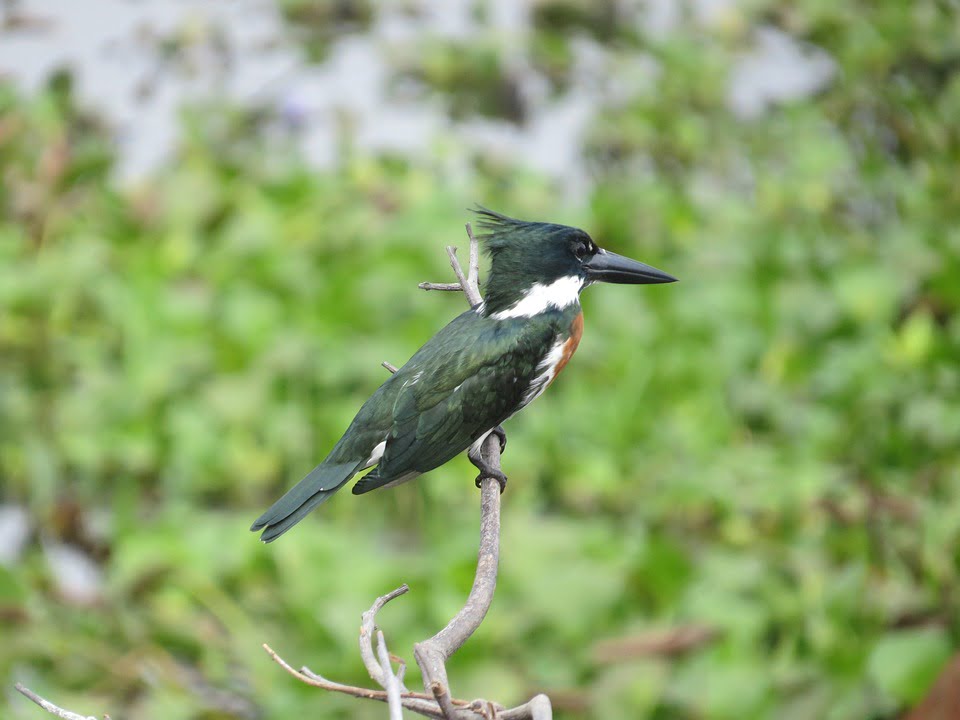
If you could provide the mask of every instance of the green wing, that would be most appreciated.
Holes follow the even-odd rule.
[[[551,344],[558,328],[552,323],[495,322],[469,311],[453,321],[419,350],[395,377],[394,382],[402,382],[392,410],[392,424],[378,469],[354,486],[355,494],[384,485],[410,473],[427,472],[455,457],[485,432],[504,421],[519,407],[547,347]]]
[[[454,319],[426,344],[369,398],[325,460],[254,522],[252,530],[263,530],[262,540],[268,543],[287,531],[315,507],[329,498],[374,457],[376,448],[385,440],[385,448],[376,470],[359,481],[352,490],[357,495],[413,473],[418,474],[433,469],[463,451],[482,434],[503,421],[519,408],[546,348],[551,344],[562,322],[559,317],[532,324],[524,319],[497,322],[480,316],[471,310]]]

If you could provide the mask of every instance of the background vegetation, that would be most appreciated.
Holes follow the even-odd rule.
[[[406,580],[413,591],[380,614],[397,654],[444,623],[469,588],[476,548],[478,502],[467,460],[458,459],[415,484],[358,499],[341,495],[276,544],[263,547],[246,528],[260,511],[322,456],[385,374],[379,361],[401,362],[461,308],[462,297],[420,293],[416,282],[448,278],[443,245],[463,242],[464,208],[476,200],[515,216],[579,224],[603,245],[680,276],[678,285],[650,288],[596,287],[585,293],[586,339],[561,382],[508,426],[502,581],[486,625],[450,666],[457,696],[519,700],[542,688],[566,718],[893,718],[920,699],[960,642],[960,182],[960,16],[953,2],[886,3],[752,0],[707,25],[691,21],[657,37],[617,20],[613,4],[542,2],[524,54],[562,89],[571,39],[587,33],[627,57],[643,53],[659,68],[650,86],[599,112],[583,149],[593,174],[588,192],[567,203],[549,181],[499,159],[471,157],[469,174],[452,174],[439,152],[411,158],[346,149],[335,171],[309,169],[249,111],[207,106],[186,114],[177,157],[147,182],[116,186],[110,137],[91,108],[78,105],[63,74],[34,96],[0,85],[0,503],[29,509],[30,541],[0,564],[0,676],[12,718],[38,717],[9,687],[16,678],[69,708],[121,718],[380,718],[385,709],[301,687],[269,663],[260,642],[335,679],[364,683],[356,642],[359,614],[375,597]],[[815,97],[777,105],[751,119],[734,116],[725,102],[726,77],[761,23],[823,48],[836,64],[832,82]],[[463,113],[487,113],[521,122],[502,71],[503,40],[481,34],[463,52],[438,41],[401,68]],[[596,643],[689,624],[716,628],[717,641],[681,655],[610,659]],[[288,17],[319,57],[333,19],[286,1]],[[372,10],[361,2],[352,21],[363,25]]]

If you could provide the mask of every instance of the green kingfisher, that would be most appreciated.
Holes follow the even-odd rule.
[[[584,287],[595,282],[642,284],[675,282],[676,278],[650,266],[599,248],[584,230],[556,224],[521,221],[482,208],[478,211],[482,245],[491,262],[482,303],[461,314],[432,337],[363,404],[353,421],[325,459],[256,520],[250,530],[261,531],[264,543],[275,540],[347,483],[357,473],[375,467],[352,487],[353,494],[398,485],[444,464],[465,450],[483,477],[496,477],[503,491],[507,477],[485,464],[479,448],[491,432],[505,445],[502,423],[542,394],[567,364],[580,342],[584,321],[578,296]]]

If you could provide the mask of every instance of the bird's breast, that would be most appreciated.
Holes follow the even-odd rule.
[[[549,382],[552,383],[560,373],[566,366],[578,347],[583,331],[583,313],[579,312],[574,318],[569,328],[569,337],[563,342],[560,357],[556,364]]]
[[[541,394],[554,380],[567,364],[579,345],[583,330],[583,317],[581,312],[575,315],[566,332],[559,332],[553,344],[547,351],[537,367],[536,374],[530,384],[523,399],[521,407],[526,405]]]

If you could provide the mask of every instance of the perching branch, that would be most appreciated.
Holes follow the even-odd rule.
[[[449,687],[445,663],[479,627],[491,604],[496,585],[499,554],[500,516],[500,486],[495,478],[484,478],[481,482],[481,519],[480,544],[476,576],[465,605],[449,623],[446,627],[431,638],[415,645],[414,654],[423,676],[425,688],[436,693],[436,686]],[[485,459],[494,469],[499,469],[499,441],[491,435],[484,443],[482,450]]]
[[[313,673],[305,667],[297,672],[267,645],[263,646],[274,660],[300,681],[327,690],[389,703],[390,720],[400,720],[403,708],[424,716],[447,720],[552,720],[551,702],[546,695],[539,694],[523,705],[508,709],[497,703],[484,700],[465,701],[451,697],[445,662],[468,640],[481,624],[492,602],[498,575],[500,527],[500,484],[496,478],[484,477],[480,480],[481,496],[480,542],[476,575],[465,605],[447,625],[434,636],[414,645],[414,655],[422,674],[425,693],[410,692],[403,684],[404,664],[400,661],[399,670],[394,674],[382,631],[376,628],[375,617],[385,604],[408,591],[406,584],[377,599],[368,611],[363,614],[359,641],[361,657],[371,677],[383,690],[372,690],[333,682]],[[479,287],[479,252],[469,222],[466,227],[470,243],[468,272],[464,273],[453,246],[447,246],[447,253],[459,283],[420,283],[423,290],[462,290],[469,304],[474,308],[482,302]],[[491,469],[500,470],[500,442],[492,433],[483,443],[481,453]],[[398,369],[386,361],[382,365],[393,374]],[[372,639],[376,634],[378,651],[373,650]]]
[[[14,687],[19,692],[49,713],[65,720],[98,720],[93,716],[84,716],[62,708],[43,698],[17,681]],[[104,715],[104,720],[110,720],[109,715]]]

